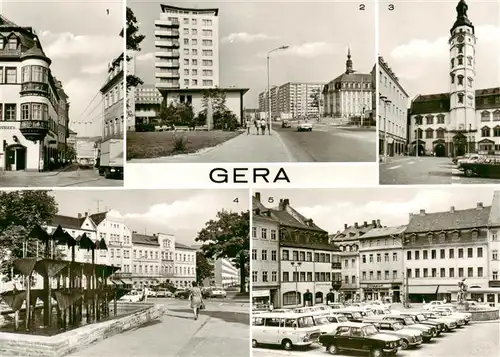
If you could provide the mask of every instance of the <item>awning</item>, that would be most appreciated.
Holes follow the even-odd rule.
[[[118,280],[111,280],[112,283],[116,285],[123,285],[124,283],[122,281]]]
[[[409,286],[409,294],[436,294],[437,288],[437,286],[432,285],[430,286]]]
[[[129,285],[133,285],[133,281],[130,279],[122,279],[120,280],[124,283],[122,284]]]
[[[252,293],[252,297],[269,297],[270,295],[270,290],[253,290]]]

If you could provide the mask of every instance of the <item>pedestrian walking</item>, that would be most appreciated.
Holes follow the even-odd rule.
[[[257,135],[259,135],[259,121],[256,119],[254,119],[254,123],[256,130]]]
[[[247,135],[251,134],[250,133],[250,120],[248,119],[247,118],[246,123]]]
[[[146,302],[147,302],[147,298],[149,293],[149,290],[147,286],[146,287],[145,285],[143,294],[144,298],[143,301]]]
[[[198,319],[199,311],[202,307],[203,303],[203,299],[201,290],[196,282],[192,282],[192,287],[190,291],[190,301],[191,307],[193,310],[194,315],[194,319],[196,320]]]
[[[263,118],[260,123],[261,128],[262,132],[262,135],[265,135],[266,126],[266,122]]]

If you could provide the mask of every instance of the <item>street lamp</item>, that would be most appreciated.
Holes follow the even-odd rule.
[[[380,95],[380,101],[381,99],[384,103],[384,161],[387,161],[387,105],[388,105],[393,102],[386,97],[387,96]]]
[[[299,280],[298,269],[301,265],[303,263],[299,262],[291,262],[291,264],[295,271],[296,281],[295,299],[295,304],[297,308],[298,306],[298,282]]]
[[[269,131],[268,135],[271,135],[271,130],[270,132],[271,126],[271,103],[270,80],[270,54],[276,51],[282,50],[286,50],[289,46],[285,45],[273,49],[273,50],[269,51],[267,55],[267,80],[268,100],[268,112],[269,118],[268,116]]]

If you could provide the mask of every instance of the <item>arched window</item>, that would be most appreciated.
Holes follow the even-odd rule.
[[[450,75],[451,79],[451,83],[454,83],[455,81],[455,74],[451,73]]]
[[[497,126],[493,128],[493,136],[496,137],[500,137],[500,126]]]
[[[461,54],[463,53],[463,49],[464,45],[457,45],[458,53]]]
[[[445,116],[443,114],[439,114],[438,116],[437,114],[437,124],[444,124],[444,122]]]
[[[415,124],[418,125],[422,125],[422,121],[423,117],[421,115],[417,115],[415,118]]]
[[[426,139],[432,139],[433,137],[434,132],[433,129],[429,128],[427,129],[426,130]]]
[[[301,295],[299,292],[291,291],[290,291],[283,294],[283,304],[284,306],[289,305],[300,305],[301,303]]]
[[[490,137],[490,128],[485,126],[481,130],[481,136],[484,137]]]
[[[458,56],[457,59],[457,64],[459,65],[463,65],[463,56]]]
[[[319,291],[317,293],[316,291],[315,298],[315,302],[316,304],[320,304],[323,303],[323,292]]]
[[[428,125],[432,125],[434,122],[434,116],[429,114],[429,115],[426,116],[426,122]]]
[[[423,130],[419,128],[418,130],[417,128],[417,135],[418,139],[422,139],[423,135]]]
[[[485,110],[481,112],[481,120],[482,122],[486,122],[490,121],[490,112]]]
[[[436,138],[444,138],[445,134],[445,130],[442,128],[438,128],[436,131]]]
[[[454,59],[451,59],[451,68],[455,67],[454,66]]]
[[[498,109],[494,111],[493,114],[493,121],[500,121],[500,109],[499,111]]]
[[[458,98],[458,103],[464,103],[464,95],[463,93],[459,93],[457,94]]]
[[[464,77],[463,75],[459,75],[457,76],[458,84],[459,85],[463,85],[463,81]]]

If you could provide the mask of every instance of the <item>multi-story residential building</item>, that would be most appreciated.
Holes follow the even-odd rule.
[[[488,286],[489,279],[488,272],[488,224],[491,207],[484,207],[482,203],[478,203],[476,208],[461,210],[457,210],[452,206],[448,212],[429,213],[422,209],[419,214],[410,214],[409,222],[404,234],[404,261],[409,301],[419,302],[434,299],[452,298],[452,292],[457,290],[457,283],[466,278],[469,288],[484,288]]]
[[[214,268],[213,285],[220,287],[227,288],[227,287],[236,286],[240,284],[240,273],[239,269],[235,267],[231,261],[227,259],[218,259],[213,262]]]
[[[192,283],[196,281],[196,248],[191,247],[180,243],[175,241],[175,260],[174,265],[175,267],[174,276],[170,281],[177,287],[190,287]]]
[[[133,252],[133,265],[131,278],[132,278],[134,287],[141,288],[145,286],[151,286],[158,285],[160,282],[162,261],[161,256],[160,242],[156,233],[152,236],[140,234],[134,231],[132,234]]]
[[[68,129],[68,136],[67,141],[66,141],[68,146],[72,146],[76,151],[76,147],[77,133],[70,129]]]
[[[500,288],[500,236],[500,191],[495,191],[490,212],[490,216],[488,222],[489,231],[488,232],[488,276],[489,282],[488,286],[491,288]],[[497,304],[500,305],[500,296],[498,296]]]
[[[255,303],[271,304],[274,306],[279,306],[281,301],[280,284],[279,235],[279,223],[272,214],[272,210],[265,207],[261,202],[261,196],[260,192],[256,192],[253,198],[253,210],[252,217],[253,221],[252,230],[252,301]]]
[[[225,94],[227,108],[236,115],[240,122],[243,118],[243,95],[249,90],[235,87],[219,88],[219,9],[186,8],[167,5],[161,5],[160,19],[155,21],[155,48],[156,88],[160,91],[164,99],[164,104],[177,103],[191,104],[196,115],[204,109],[203,98],[206,90],[217,88]],[[212,130],[212,123],[207,119],[208,130]]]
[[[320,104],[322,100],[322,92],[324,84],[320,83],[303,83],[289,82],[279,86],[273,86],[271,89],[271,98],[272,118],[280,117],[284,114],[289,114],[292,118],[307,117],[317,117],[322,115],[323,108]],[[267,89],[263,92],[259,93],[259,112],[267,112],[269,107],[267,93]]]
[[[363,298],[367,300],[385,300],[389,299],[393,302],[402,302],[404,278],[403,234],[407,226],[387,227],[380,227],[372,229],[360,237],[360,247],[359,251],[360,259],[360,285],[362,292]]]
[[[410,115],[410,145],[411,153],[415,154],[417,149],[419,155],[452,156],[459,156],[469,152],[492,153],[498,154],[500,150],[500,87],[478,89],[475,83],[476,77],[476,40],[481,40],[476,37],[474,27],[467,15],[467,5],[461,0],[456,8],[457,18],[450,31],[449,43],[450,53],[450,63],[449,76],[450,92],[446,93],[419,95],[412,101]]]
[[[343,280],[340,289],[340,300],[345,301],[345,300],[360,301],[364,296],[360,284],[360,265],[359,258],[360,238],[369,231],[380,226],[380,220],[373,220],[371,225],[366,221],[361,226],[357,221],[351,226],[344,224],[344,230],[335,234],[330,236],[330,242],[338,247],[340,251],[339,255],[342,266],[342,274]]]
[[[385,153],[390,156],[405,154],[407,147],[407,120],[408,100],[409,96],[400,83],[398,78],[381,56],[378,59],[379,67],[379,85],[378,83],[379,103],[378,127],[379,133],[379,152],[382,156]],[[387,138],[387,143],[384,142],[385,138]]]
[[[126,87],[126,119],[127,131],[135,131],[136,120],[135,115],[135,95],[136,87]],[[136,53],[130,50],[125,53],[127,53],[126,76],[134,76],[136,72],[136,57],[135,59]]]
[[[374,88],[374,84],[372,80],[372,74],[357,73],[353,68],[353,62],[351,58],[350,50],[348,50],[345,72],[324,86],[322,93],[323,97],[324,115],[329,117],[333,117],[349,119],[354,117],[358,117],[363,120],[370,120],[372,113],[372,103]]]
[[[136,124],[146,124],[155,123],[158,118],[163,98],[160,92],[156,89],[155,85],[142,85],[137,87],[134,91],[135,99],[135,112]]]
[[[47,57],[37,36],[31,27],[22,27],[0,15],[0,83],[2,96],[0,104],[0,118],[2,122],[0,129],[0,156],[5,159],[0,160],[0,171],[17,171],[21,170],[38,171],[48,168],[50,158],[61,159],[64,155],[68,126],[68,98],[64,92],[62,85],[52,74],[50,67],[52,60]]]

